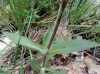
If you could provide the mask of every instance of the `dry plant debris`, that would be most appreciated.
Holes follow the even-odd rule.
[[[92,50],[91,54],[92,53],[91,56],[89,54],[88,56],[87,54],[86,58],[84,55],[84,59],[80,62],[76,62],[76,60],[72,61],[74,60],[69,59],[70,55],[71,54],[67,54],[61,55],[63,54],[58,54],[51,58],[51,67],[55,69],[60,68],[60,69],[64,69],[68,70],[68,74],[100,74],[99,71],[100,73],[100,65],[97,65],[97,63],[96,59],[93,59],[93,57],[90,57],[92,56],[93,56],[94,52]],[[8,52],[4,58],[3,57],[1,68],[4,68],[6,70],[12,70],[13,66],[14,53],[13,53],[14,51],[10,52],[9,51],[9,55]],[[41,29],[38,29],[38,31],[35,27],[35,30],[31,30],[30,28],[30,32],[29,30],[28,35],[30,35],[30,38],[38,42],[38,43],[41,42],[43,35],[43,31],[45,34],[45,31]],[[25,52],[24,59],[24,64],[23,62],[24,66],[25,74],[36,74],[36,73],[31,67],[28,62],[28,58],[29,54],[28,51],[26,54]],[[59,27],[58,32],[57,30],[56,38],[62,37],[66,35],[70,35],[69,34],[71,35],[71,31],[68,30],[68,28]],[[20,69],[19,71],[20,67],[20,58],[18,57],[21,57],[21,52],[19,51],[17,62],[16,70],[18,70],[12,73],[13,74],[20,74]],[[36,53],[38,52],[33,51],[33,57],[37,58],[36,57]],[[67,38],[66,41],[73,39],[71,38]],[[94,53],[96,54],[99,54],[99,52]],[[77,57],[77,53],[75,56]],[[98,57],[99,60],[99,56],[95,56]],[[81,51],[79,54],[82,53]],[[36,39],[33,38],[37,37],[36,38]],[[100,51],[100,49],[97,50]],[[75,59],[75,58],[76,57],[72,58]],[[94,50],[96,50],[95,48]]]

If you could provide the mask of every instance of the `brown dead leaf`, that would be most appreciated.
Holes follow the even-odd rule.
[[[88,56],[84,58],[86,59],[84,61],[86,65],[88,68],[88,73],[91,74],[100,74],[100,65],[96,65],[95,63],[96,61],[92,58]]]
[[[74,62],[71,64],[72,68],[69,72],[68,74],[87,74],[85,70],[85,64],[82,62]]]
[[[85,72],[85,67],[86,67],[84,63],[82,62],[78,62],[72,61],[74,62],[70,62],[67,66],[59,66],[55,68],[58,69],[64,69],[68,70],[68,74],[87,74],[86,70]]]

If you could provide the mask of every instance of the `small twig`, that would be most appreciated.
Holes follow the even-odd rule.
[[[84,51],[84,53],[85,53],[91,57],[98,61],[100,61],[100,59],[95,58],[95,57],[88,53]]]

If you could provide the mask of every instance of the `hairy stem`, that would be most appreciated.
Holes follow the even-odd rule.
[[[48,48],[48,51],[50,47],[56,33],[60,23],[62,15],[63,15],[63,12],[68,2],[68,0],[61,0],[61,2],[59,10],[56,21],[55,20],[55,25],[54,26],[52,35],[50,39],[50,41],[47,48]],[[45,67],[46,55],[47,55],[46,53],[43,57],[43,62],[42,67],[44,68]]]

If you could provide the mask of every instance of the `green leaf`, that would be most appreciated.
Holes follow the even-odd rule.
[[[51,45],[50,49],[51,49],[58,46],[59,45],[65,42],[64,39],[64,37],[60,37],[62,38],[59,38],[54,41],[53,42]]]
[[[66,38],[62,37],[60,38],[59,38],[54,41],[53,42],[50,48],[51,49],[52,49],[58,46],[59,45],[60,45],[65,42],[64,39]],[[46,64],[47,65],[50,59],[53,55],[52,54],[50,55],[51,54],[47,55]]]
[[[54,48],[49,50],[48,54],[50,55],[53,54],[51,55],[62,53],[69,53],[73,52],[82,51],[88,49],[92,47],[98,46],[98,44],[89,40],[79,39],[74,39],[76,40],[71,40],[58,45],[59,46],[54,47]]]
[[[47,47],[49,43],[51,37],[52,31],[50,30],[49,29],[43,38],[43,48],[46,49],[47,49]]]
[[[46,68],[46,71],[53,72],[55,72],[55,69],[51,68]]]
[[[0,70],[0,74],[7,74],[7,72],[1,69]]]
[[[32,68],[38,72],[39,70],[40,72],[41,67],[37,60],[32,57],[32,54],[30,50],[29,49],[30,55],[30,57],[28,59],[30,64]]]
[[[57,70],[56,73],[53,74],[67,74],[67,70],[61,69],[59,70]]]
[[[35,42],[30,39],[23,36],[21,36],[20,43],[18,44],[25,46],[32,48],[34,49],[32,50],[42,51],[42,45],[39,44]],[[4,34],[5,35],[11,40],[16,43],[18,43],[19,37],[20,39],[20,35],[17,34],[13,34],[8,32],[3,32]]]
[[[33,58],[29,57],[28,59],[31,66],[34,70],[38,72],[39,70],[40,72],[41,67],[37,60]]]

